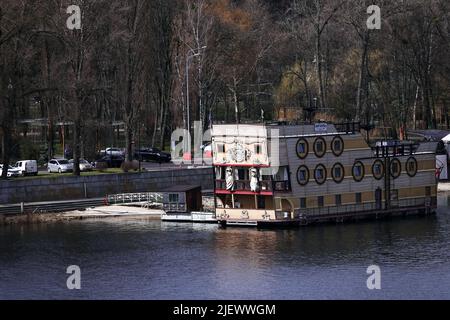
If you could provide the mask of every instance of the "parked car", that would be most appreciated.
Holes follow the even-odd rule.
[[[171,156],[169,153],[163,152],[157,148],[142,148],[140,149],[135,150],[134,155],[136,159],[143,161],[153,161],[161,163],[166,162],[170,162],[171,160]]]
[[[93,169],[93,168],[92,164],[88,162],[88,161],[84,159],[80,159],[79,162],[79,167],[81,172],[92,171]],[[70,162],[68,163],[72,164],[72,166],[73,168],[74,160],[72,159],[68,161]]]
[[[110,168],[120,168],[122,164],[125,160],[124,156],[115,156],[105,155],[96,160],[93,164],[94,167],[96,168],[100,167],[97,165],[100,163],[106,163],[107,167]]]
[[[35,160],[23,160],[16,162],[16,163],[13,167],[17,170],[20,176],[35,175],[39,174],[38,173],[38,168],[37,161]]]
[[[64,159],[53,159],[48,162],[47,169],[49,173],[56,172],[61,173],[72,172],[73,170],[73,166],[68,160]]]
[[[19,170],[11,166],[8,166],[8,170],[7,176],[8,178],[13,177],[18,177],[19,175]],[[4,165],[0,164],[0,176],[2,175],[3,171],[3,166]]]
[[[124,150],[123,150],[119,148],[110,147],[100,151],[100,154],[103,156],[107,156],[105,155],[112,156],[124,156],[125,154]]]

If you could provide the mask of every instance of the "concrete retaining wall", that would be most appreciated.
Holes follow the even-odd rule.
[[[74,177],[76,176],[67,176],[56,178],[29,179],[0,181],[0,204],[7,204],[27,202],[54,201],[104,197],[108,194],[159,191],[165,188],[178,184],[201,185],[204,190],[213,189],[213,176],[211,168],[201,168],[197,169],[179,169],[155,172],[114,174]]]

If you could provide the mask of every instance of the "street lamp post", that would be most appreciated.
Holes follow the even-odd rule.
[[[190,60],[193,58],[201,55],[200,51],[206,49],[206,46],[202,46],[204,47],[199,48],[196,53],[193,49],[190,49],[186,57],[186,96],[187,126],[187,130],[190,134],[190,108],[189,87],[189,68]],[[189,155],[189,161],[191,157]]]
[[[139,164],[139,174],[141,171],[141,162],[142,158],[141,141],[141,124],[138,120],[138,152],[137,152]]]

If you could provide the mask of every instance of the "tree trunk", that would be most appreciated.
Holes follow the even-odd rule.
[[[237,92],[237,81],[235,77],[234,76],[233,82],[233,86],[232,90],[233,96],[234,109],[235,113],[235,118],[236,124],[239,124],[240,122],[240,117],[239,102]]]
[[[10,138],[11,136],[10,129],[5,126],[3,126],[2,131],[2,161],[3,167],[1,179],[7,180],[8,167],[10,160]]]
[[[237,125],[238,123],[239,125],[240,121],[239,103],[236,90],[234,88],[233,93],[233,100],[235,112],[235,119]]]
[[[79,114],[74,121],[73,142],[73,148],[72,146],[73,154],[73,161],[74,159],[73,168],[73,175],[78,176],[80,176],[80,170],[79,166],[80,160],[80,148],[79,144],[80,140],[81,118],[80,120]]]
[[[316,50],[316,71],[318,79],[319,85],[319,98],[320,103],[319,104],[319,108],[326,108],[324,92],[323,80],[322,73],[322,67],[321,46],[321,34],[319,29],[321,25],[317,25],[318,31],[317,29]]]
[[[47,101],[45,101],[47,108],[48,123],[47,142],[48,147],[47,154],[49,160],[53,158],[54,152],[54,124],[53,113],[52,113],[50,104],[52,103],[51,100],[44,99]]]
[[[125,132],[126,152],[126,160],[128,161],[132,161],[133,159],[133,138],[132,125],[131,127],[130,123],[126,122],[125,125]]]
[[[362,49],[361,62],[359,73],[358,87],[357,92],[356,111],[356,119],[354,120],[360,121],[363,117],[363,109],[362,105],[363,105],[362,99],[363,93],[363,89],[366,88],[367,76],[367,65],[368,43],[368,30],[364,36]],[[363,97],[366,101],[367,96]]]

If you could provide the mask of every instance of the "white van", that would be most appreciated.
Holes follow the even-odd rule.
[[[38,174],[38,170],[37,161],[35,160],[21,160],[23,161],[19,161],[15,164],[14,168],[17,169],[20,176],[32,175],[36,175]]]

